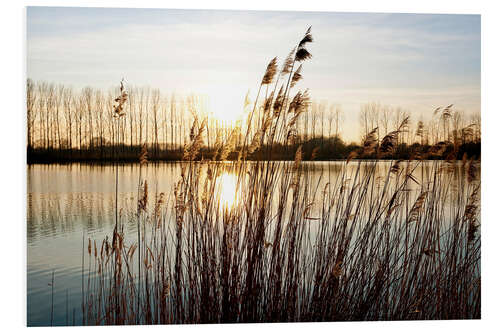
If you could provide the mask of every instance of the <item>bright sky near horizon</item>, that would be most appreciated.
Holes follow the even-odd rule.
[[[169,92],[206,94],[214,102],[212,106],[230,113],[241,106],[248,89],[254,96],[267,64],[275,55],[281,61],[302,36],[308,26],[312,26],[314,43],[307,45],[314,58],[305,62],[303,68],[303,80],[297,84],[297,89],[310,88],[312,98],[340,104],[346,116],[343,138],[350,140],[358,140],[358,113],[362,104],[374,101],[407,109],[415,118],[431,113],[438,106],[454,104],[456,108],[471,112],[480,112],[481,54],[481,20],[479,15],[350,13],[318,12],[242,11],[44,7],[27,7],[27,78],[65,84],[78,88],[90,86],[106,89],[117,85],[122,77],[135,86],[149,86]]]

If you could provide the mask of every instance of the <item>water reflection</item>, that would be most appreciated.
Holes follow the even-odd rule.
[[[230,210],[234,207],[237,195],[237,175],[230,173],[224,173],[217,178],[218,185],[219,189],[219,193],[218,198],[220,206],[225,210]]]
[[[115,173],[112,165],[68,164],[70,165],[32,165],[28,167],[27,221],[28,325],[50,325],[50,305],[47,301],[51,295],[51,289],[48,285],[53,270],[55,272],[54,323],[60,325],[72,324],[74,311],[75,324],[79,324],[81,300],[81,289],[82,244],[88,237],[99,240],[112,233],[114,222],[115,195],[114,191]],[[161,192],[165,193],[165,202],[169,205],[174,205],[173,189],[181,174],[180,163],[158,163],[141,167],[134,164],[120,165],[120,173],[118,198],[121,222],[124,228],[126,241],[135,241],[137,224],[135,218],[139,179],[144,179],[148,181],[151,199]],[[318,203],[308,214],[313,217],[321,216],[321,204],[324,195],[327,201],[334,200],[332,190],[343,180],[346,186],[351,186],[356,178],[357,161],[350,163],[344,179],[339,176],[344,167],[344,162],[304,162],[304,171],[308,173],[315,197],[307,201]],[[222,172],[216,176],[216,193],[221,209],[229,211],[236,207],[243,193],[239,193],[239,188],[245,188],[245,184],[238,184],[238,177],[231,162],[218,169]],[[424,162],[418,166],[414,173],[417,182],[411,182],[407,194],[411,199],[419,195],[420,185],[427,185],[425,181],[441,164],[432,162]],[[450,188],[450,196],[460,191],[465,177],[463,168],[457,168],[445,178],[447,183],[439,184]],[[375,174],[376,191],[380,191],[391,164],[390,160],[377,163]],[[205,163],[200,174],[200,185],[207,176],[207,167]],[[245,171],[244,181],[248,181],[253,176]],[[367,172],[367,168],[362,167],[360,173]],[[149,205],[153,206],[156,200],[150,200]],[[396,181],[396,176],[392,176],[391,180]],[[281,162],[281,166],[289,162]]]

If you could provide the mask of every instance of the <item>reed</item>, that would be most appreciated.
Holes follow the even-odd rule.
[[[436,162],[418,176],[424,154],[410,161],[392,161],[383,179],[374,176],[381,164],[376,161],[353,160],[356,156],[373,155],[380,157],[390,151],[409,119],[380,141],[376,129],[368,133],[361,148],[345,161],[338,175],[322,188],[309,170],[315,166],[303,161],[302,145],[294,153],[294,161],[247,160],[257,148],[270,157],[276,142],[294,139],[297,119],[308,110],[309,96],[307,91],[290,94],[295,84],[302,76],[302,64],[312,56],[304,46],[313,41],[310,27],[284,62],[278,76],[276,57],[271,61],[259,85],[274,86],[260,103],[256,100],[248,119],[260,112],[258,127],[252,130],[248,121],[241,146],[235,144],[237,133],[216,139],[216,152],[211,161],[198,159],[206,129],[205,121],[194,118],[189,140],[184,147],[181,175],[173,188],[151,194],[145,181],[139,180],[136,221],[138,232],[137,242],[125,243],[123,229],[115,228],[111,244],[107,237],[88,251],[90,272],[92,262],[94,274],[88,274],[88,286],[82,306],[85,324],[159,324],[381,320],[463,319],[480,318],[481,304],[479,214],[479,162],[468,158],[458,162],[452,152],[446,155],[450,168],[443,168]],[[223,201],[221,179],[228,174],[235,178],[235,190],[230,202]],[[460,190],[451,188],[451,177],[458,178]],[[233,162],[225,161],[230,154],[238,156]],[[296,62],[302,63],[297,70],[293,71]],[[140,160],[145,162],[145,149]]]

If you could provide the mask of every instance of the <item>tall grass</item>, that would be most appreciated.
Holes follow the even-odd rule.
[[[258,129],[251,129],[251,120],[244,125],[244,145],[238,149],[236,162],[223,162],[236,147],[234,134],[216,141],[217,152],[211,161],[197,161],[206,128],[205,120],[194,117],[189,140],[184,149],[181,175],[173,189],[151,195],[146,182],[140,181],[137,211],[138,241],[125,244],[123,229],[115,228],[111,241],[107,238],[98,244],[88,241],[89,273],[83,303],[85,324],[141,324],[372,320],[457,319],[480,318],[480,262],[478,162],[471,160],[456,161],[451,154],[445,163],[433,163],[430,172],[417,175],[423,156],[416,156],[416,160],[392,162],[384,178],[377,177],[378,161],[365,162],[351,158],[373,154],[382,157],[389,152],[398,135],[404,131],[408,118],[388,137],[378,140],[375,129],[365,137],[363,147],[344,162],[338,175],[321,188],[310,172],[311,164],[302,162],[301,146],[295,153],[295,162],[247,161],[247,156],[257,149],[271,158],[273,143],[295,140],[297,119],[307,110],[309,99],[308,91],[291,94],[291,89],[302,76],[302,66],[294,66],[312,57],[305,47],[313,38],[309,28],[278,71],[276,57],[268,66],[259,87],[267,86],[263,103],[255,103],[249,121],[261,107]],[[220,177],[229,173],[235,180],[234,198],[227,202],[222,199],[223,184]],[[451,176],[457,178],[460,189],[451,188]]]

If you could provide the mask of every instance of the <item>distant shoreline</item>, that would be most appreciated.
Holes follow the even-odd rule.
[[[27,160],[27,165],[58,165],[81,164],[89,164],[110,165],[116,163],[125,165],[134,164],[139,164],[139,160]],[[150,160],[148,164],[173,163],[184,163],[192,162],[194,161],[175,160],[159,159],[154,160]],[[356,161],[367,162],[376,160],[381,162],[384,161],[394,161],[399,160],[394,158],[383,158],[379,159],[375,158],[357,158],[350,161]],[[309,162],[345,162],[347,159],[316,159],[314,160],[303,160],[302,162],[308,163]],[[272,160],[246,160],[245,162],[269,161],[276,162],[292,162],[292,159],[274,159]],[[218,161],[208,160],[197,160],[193,162],[218,162],[223,163],[236,161],[233,159],[229,159],[225,161]],[[431,159],[418,159],[418,161],[426,162],[435,161],[444,161],[444,158],[437,158]],[[407,159],[402,159],[402,161],[416,161],[414,158],[413,160]],[[478,159],[476,160],[479,162],[482,160]]]
[[[307,142],[301,145],[302,161],[343,161],[347,159],[378,160],[433,160],[462,159],[465,153],[469,158],[481,159],[481,142],[468,143],[457,146],[449,145],[440,153],[436,154],[432,152],[432,146],[415,144],[409,145],[404,144],[397,146],[392,154],[376,154],[364,155],[354,154],[362,148],[356,144],[345,145],[341,143],[336,147],[332,145],[317,146],[312,142]],[[44,164],[81,162],[88,163],[138,163],[141,152],[141,147],[135,146],[122,146],[118,147],[106,146],[106,147],[82,150],[74,149],[27,149],[27,164]],[[251,161],[293,161],[299,145],[292,146],[266,147],[247,156],[244,160]],[[152,146],[148,146],[148,161],[169,162],[179,162],[184,161],[182,149],[170,150],[156,149]],[[217,151],[205,149],[201,149],[200,153],[195,160],[200,161],[205,161],[219,160]],[[225,160],[234,161],[238,159],[238,148],[226,156]],[[271,155],[269,149],[273,150]]]

